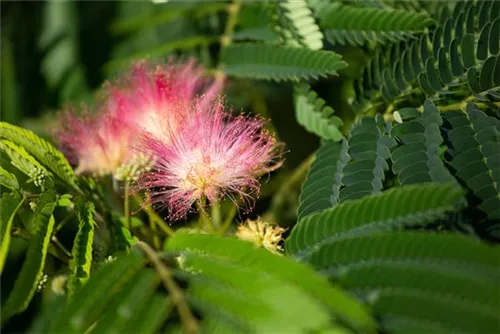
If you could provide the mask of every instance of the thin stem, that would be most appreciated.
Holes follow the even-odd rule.
[[[272,200],[269,210],[263,215],[263,219],[267,221],[271,221],[275,219],[275,213],[279,211],[279,210],[285,202],[290,193],[293,189],[294,185],[301,183],[306,176],[309,169],[315,159],[315,154],[313,153],[304,160],[301,163],[293,172],[290,177],[286,180],[276,192]]]
[[[206,203],[206,199],[204,196],[197,204],[198,209],[199,213],[199,220],[198,224],[199,228],[203,230],[204,229],[211,232],[215,232],[215,229],[210,218],[207,213],[205,209]]]
[[[237,206],[235,205],[233,205],[226,218],[222,226],[217,232],[218,235],[224,235],[231,225],[235,216],[237,212]]]
[[[157,224],[158,226],[163,232],[169,236],[174,236],[175,232],[168,224],[168,223],[164,221],[164,219],[159,216],[153,209],[149,203],[148,205],[148,198],[144,201],[139,195],[135,194],[134,198],[137,203],[138,204],[143,207],[148,216],[149,220]]]
[[[232,37],[236,24],[238,20],[238,15],[241,8],[241,0],[233,0],[227,7],[228,16],[225,27],[224,32],[220,40],[220,44],[221,50],[232,43]],[[215,72],[215,76],[217,80],[222,80],[224,77],[224,73],[221,67],[222,64],[219,64]]]
[[[125,227],[128,229],[130,229],[130,198],[129,194],[130,190],[130,184],[129,182],[125,182],[124,197],[124,209],[125,223]]]
[[[182,291],[176,283],[168,267],[164,265],[157,253],[147,244],[141,241],[140,241],[135,244],[141,248],[151,261],[155,267],[167,290],[170,298],[178,310],[182,325],[185,333],[190,334],[199,333],[199,326],[197,320],[192,313],[186,301]]]
[[[211,219],[215,229],[217,230],[220,228],[221,224],[221,217],[220,202],[216,203],[214,203],[214,204],[211,208]]]
[[[69,258],[72,258],[72,254],[66,248],[58,239],[54,234],[51,239],[54,244],[61,250],[63,254]]]

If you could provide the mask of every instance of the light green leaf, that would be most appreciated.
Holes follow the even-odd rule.
[[[5,304],[2,308],[2,324],[12,316],[25,310],[28,306],[32,298],[36,291],[38,283],[42,275],[48,248],[54,226],[54,218],[52,214],[55,207],[56,198],[52,189],[47,190],[45,200],[37,205],[37,209],[34,216],[35,231],[29,241],[26,259]]]
[[[71,299],[75,291],[89,278],[92,261],[92,250],[95,224],[94,219],[95,211],[93,203],[89,202],[82,206],[78,215],[79,221],[79,228],[74,241],[72,252],[73,258],[70,263],[70,273],[68,283],[68,298]]]
[[[5,138],[22,147],[41,163],[48,168],[69,185],[78,190],[75,173],[62,153],[54,148],[52,145],[29,130],[15,126],[9,123],[1,122],[0,125],[0,135]]]
[[[14,219],[18,210],[24,202],[24,198],[21,198],[18,194],[12,193],[4,193],[0,200],[1,216],[0,214],[1,229],[0,227],[1,235],[0,258],[0,272],[2,274],[5,263],[9,249],[12,228]]]

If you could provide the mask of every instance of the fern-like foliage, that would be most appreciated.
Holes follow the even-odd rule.
[[[298,219],[299,221],[308,214],[331,207],[335,204],[341,184],[341,171],[348,159],[347,152],[347,141],[345,140],[339,143],[330,141],[323,141],[316,154],[316,159],[311,168],[303,185],[299,200]]]
[[[376,195],[369,196],[359,200],[347,201],[336,206],[307,216],[298,223],[287,240],[286,245],[287,252],[299,257],[304,257],[319,248],[324,244],[335,240],[387,230],[415,225],[423,225],[434,221],[439,218],[444,217],[446,213],[456,210],[463,204],[463,193],[460,187],[453,183],[451,184],[427,184],[407,186],[400,188],[394,188]]]
[[[1,243],[0,248],[0,274],[2,273],[9,248],[11,237],[11,232],[13,225],[14,220],[18,210],[24,202],[24,198],[21,198],[18,194],[14,193],[3,193],[0,200],[0,207],[1,211],[0,220],[1,225],[0,226],[0,239]]]
[[[383,189],[383,182],[385,178],[385,173],[389,168],[387,161],[390,157],[390,149],[396,144],[389,134],[390,130],[389,123],[385,123],[382,117],[377,116],[377,118],[365,117],[353,126],[350,132],[348,140],[348,152],[349,159],[346,164],[342,169],[342,187],[335,202],[341,202],[347,200],[360,198],[366,195],[377,193]]]
[[[326,102],[321,98],[306,84],[300,84],[295,87],[294,99],[295,101],[295,109],[297,122],[306,128],[306,130],[315,134],[322,138],[337,141],[341,140],[343,136],[339,129],[343,124],[342,120],[338,117],[334,115],[334,110],[326,104]]]
[[[396,113],[399,118],[405,117],[404,121],[400,124],[395,125],[390,134],[400,142],[400,146],[395,149],[391,154],[392,166],[392,170],[398,177],[400,184],[407,184],[429,182],[455,182],[454,178],[445,166],[442,157],[441,147],[443,144],[443,139],[440,131],[440,127],[443,123],[441,116],[438,109],[431,101],[427,100],[424,104],[424,110],[422,114],[417,109],[411,108],[402,109]]]
[[[471,94],[476,100],[496,100],[499,94],[500,81],[495,74],[495,65],[498,60],[498,34],[496,34],[498,13],[495,13],[495,7],[484,1],[476,2],[458,2],[452,15],[442,10],[437,26],[428,33],[424,33],[417,39],[397,43],[387,50],[380,49],[368,64],[361,78],[355,82],[356,98],[355,107],[361,109],[373,108],[385,103],[398,103],[405,100],[417,101],[427,96],[442,104]]]
[[[285,41],[295,41],[299,44],[313,50],[321,50],[323,47],[323,35],[315,21],[313,14],[306,0],[287,0],[283,1],[277,1],[277,6],[279,7],[280,25],[276,28]]]
[[[2,167],[0,167],[0,185],[15,191],[19,189],[19,183],[15,175],[11,173]]]
[[[36,207],[34,218],[34,231],[32,236],[29,241],[26,259],[5,304],[2,307],[2,312],[1,317],[2,321],[2,325],[12,316],[25,310],[28,306],[37,288],[38,283],[42,275],[49,244],[55,222],[52,214],[55,207],[55,194],[53,190],[49,188],[41,197]]]
[[[167,260],[174,253],[178,259],[179,269],[172,271],[179,280],[188,281],[185,289],[175,290],[176,296],[171,295],[173,282],[166,284],[168,295],[159,286],[161,282],[165,283],[165,269],[155,271],[146,267],[146,257],[133,247],[130,253],[102,266],[65,304],[60,304],[47,311],[50,316],[42,315],[31,329],[35,332],[85,332],[91,328],[100,333],[110,333],[116,331],[154,332],[161,327],[177,327],[178,317],[175,313],[181,302],[197,311],[199,323],[189,323],[188,328],[199,328],[204,332],[224,329],[233,332],[274,332],[285,329],[291,333],[306,333],[312,330],[327,330],[349,333],[348,329],[336,321],[332,321],[331,312],[353,327],[364,332],[375,332],[375,324],[365,307],[319,275],[311,268],[287,258],[273,254],[264,249],[256,249],[253,244],[233,238],[221,237],[178,231],[165,245]]]
[[[4,139],[0,141],[0,150],[6,153],[10,159],[12,165],[14,166],[30,178],[30,182],[33,182],[37,186],[43,187],[47,179],[51,179],[50,178],[52,174],[26,151],[23,147],[18,146],[12,142]]]
[[[332,3],[323,7],[321,12],[318,12],[321,27],[327,29],[326,34],[327,39],[333,44],[348,45],[357,45],[361,46],[371,42],[394,42],[401,39],[407,39],[411,37],[413,32],[422,32],[435,22],[426,12],[419,12],[400,10],[394,10],[389,8],[365,7],[359,7],[341,4],[342,3]]]
[[[79,227],[74,242],[72,253],[73,257],[70,268],[71,273],[68,282],[68,293],[70,297],[78,288],[81,285],[87,280],[90,275],[90,272],[92,260],[92,251],[94,231],[94,221],[95,209],[93,203],[88,203],[81,208],[79,215]]]
[[[1,121],[0,126],[0,135],[17,145],[23,148],[42,164],[48,168],[69,185],[76,189],[78,189],[76,182],[76,177],[73,170],[62,153],[56,149],[49,143],[35,134],[31,131]]]
[[[480,201],[479,209],[486,213],[489,219],[500,219],[500,193],[499,189],[500,179],[500,121],[494,117],[488,116],[484,113],[474,104],[470,103],[467,107],[466,113],[455,111],[451,111],[444,114],[447,129],[447,137],[451,144],[450,151],[452,158],[450,165],[455,171],[455,176],[468,187]]]
[[[251,244],[234,238],[210,236],[179,231],[165,246],[166,251],[181,251],[182,265],[187,271],[192,273],[195,280],[202,279],[207,274],[221,283],[226,282],[225,287],[244,285],[249,287],[240,287],[244,290],[256,288],[257,282],[243,278],[239,278],[243,281],[239,283],[233,282],[235,278],[231,275],[225,276],[221,273],[211,273],[215,270],[204,259],[210,259],[219,265],[221,269],[232,267],[242,269],[234,272],[235,275],[243,275],[245,271],[261,273],[254,278],[258,281],[265,276],[270,283],[275,280],[280,281],[285,286],[296,287],[309,294],[326,306],[332,311],[353,326],[370,331],[373,325],[372,321],[362,308],[336,288],[315,274],[306,266],[299,264],[288,258],[284,258],[273,254],[264,249],[257,249]],[[189,258],[194,259],[192,264],[187,262]],[[289,312],[294,312],[292,307]],[[227,310],[230,314],[233,310]]]
[[[448,332],[459,333],[482,332],[495,332],[499,330],[500,318],[497,311],[500,306],[498,291],[500,249],[483,244],[464,236],[445,234],[440,235],[424,233],[401,232],[370,235],[358,235],[330,242],[319,249],[311,256],[310,262],[326,274],[336,278],[343,284],[371,304],[374,314],[380,318],[382,326],[391,332],[404,333],[413,331],[420,332]]]
[[[243,44],[233,44],[223,49],[221,53],[221,60],[225,72],[230,75],[238,77],[282,81],[295,81],[311,79],[337,74],[338,70],[346,66],[339,55],[331,51],[318,51],[301,48],[289,47],[289,46],[242,43]]]

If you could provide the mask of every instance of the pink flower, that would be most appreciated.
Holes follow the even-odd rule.
[[[185,63],[178,63],[171,59],[167,65],[152,67],[143,61],[135,64],[130,71],[123,78],[124,85],[119,87],[118,82],[107,85],[110,93],[110,100],[115,116],[139,131],[146,131],[156,136],[164,135],[164,129],[159,125],[168,123],[170,128],[174,131],[179,121],[184,118],[187,111],[176,107],[174,112],[173,105],[178,105],[181,101],[185,102],[193,100],[199,94],[203,94],[199,102],[207,106],[220,93],[222,86],[222,80],[209,81],[204,77],[205,73],[203,68],[197,65],[193,59]]]
[[[71,162],[77,166],[76,173],[90,173],[98,175],[104,175],[113,173],[130,158],[131,152],[129,147],[130,131],[120,120],[115,118],[103,111],[102,114],[92,115],[85,108],[82,115],[78,115],[72,110],[68,109],[59,117],[59,127],[54,134],[61,149]]]
[[[186,105],[200,93],[206,92],[200,99],[200,103],[208,105],[222,88],[222,81],[218,80],[210,83],[203,76],[205,71],[192,60],[185,63],[176,63],[171,60],[168,64],[152,68],[144,61],[134,64],[131,70],[118,80],[105,84],[105,97],[96,114],[92,115],[85,110],[83,116],[79,116],[73,111],[66,111],[59,119],[60,125],[55,134],[56,139],[64,152],[77,167],[77,173],[90,173],[100,175],[112,174],[116,179],[128,179],[133,178],[151,165],[150,157],[132,150],[143,132],[148,132],[156,136],[164,135],[166,123],[170,131],[175,131],[179,122],[184,118],[189,108],[173,108],[174,105]]]
[[[258,177],[276,168],[281,164],[275,140],[271,135],[263,130],[263,121],[245,116],[235,117],[225,112],[223,104],[218,100],[207,106],[202,101],[198,100],[188,106],[180,102],[176,107],[183,109],[188,107],[190,111],[174,132],[170,131],[168,123],[161,124],[163,132],[158,137],[152,134],[144,135],[140,150],[155,157],[156,163],[153,171],[143,174],[136,184],[136,190],[149,189],[152,204],[158,204],[163,208],[168,206],[171,221],[184,218],[195,202],[206,198],[212,203],[227,195],[234,200],[234,195],[239,195],[247,202],[252,200],[251,194],[259,190]]]

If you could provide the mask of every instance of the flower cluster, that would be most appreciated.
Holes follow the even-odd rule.
[[[279,244],[282,240],[282,235],[287,230],[279,226],[270,224],[270,223],[259,220],[255,221],[249,219],[246,223],[239,226],[235,236],[243,240],[249,241],[253,243],[257,246],[261,246],[276,254],[280,254],[283,250],[282,246]]]
[[[214,202],[228,195],[233,201],[238,194],[247,204],[252,202],[252,195],[259,190],[258,177],[280,166],[279,155],[274,138],[264,130],[262,120],[246,116],[233,116],[225,110],[224,104],[219,96],[222,86],[221,80],[209,80],[205,78],[203,69],[191,61],[183,64],[171,62],[163,66],[150,67],[144,62],[136,63],[129,73],[114,82],[105,84],[104,101],[95,115],[85,112],[80,117],[73,111],[66,111],[60,118],[60,126],[55,135],[61,148],[76,167],[77,173],[89,173],[97,175],[112,175],[116,180],[135,181],[134,190],[149,190],[152,204],[168,207],[171,221],[185,217],[195,202],[207,200]]]

